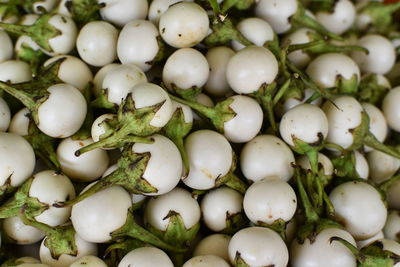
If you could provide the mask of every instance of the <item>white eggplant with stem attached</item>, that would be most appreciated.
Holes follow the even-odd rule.
[[[13,243],[19,244],[20,245],[24,245],[33,244],[41,240],[45,237],[45,234],[41,231],[33,226],[25,225],[19,217],[20,216],[15,216],[8,218],[4,219],[2,223],[2,230],[3,240],[11,239]]]
[[[269,179],[257,181],[250,186],[244,195],[243,204],[244,211],[247,217],[256,225],[265,226],[274,230],[284,237],[285,237],[285,233],[286,223],[291,220],[295,213],[297,208],[297,198],[295,192],[291,186],[286,182],[277,178],[275,179]]]
[[[225,185],[243,193],[245,192],[247,185],[236,176],[233,173],[236,167],[236,161],[234,153],[231,146],[226,138],[217,132],[209,130],[199,130],[194,132],[193,132],[186,138],[185,143],[186,152],[190,163],[190,170],[188,176],[183,179],[183,183],[184,183],[191,188],[198,190],[205,190]]]
[[[45,14],[40,16],[34,24],[30,25],[18,25],[14,24],[0,23],[0,27],[8,32],[20,35],[25,35],[31,37],[41,48],[47,55],[67,54],[74,48],[77,35],[77,28],[74,22],[71,18],[57,14]]]
[[[110,22],[118,27],[122,27],[131,21],[138,19],[145,19],[147,15],[148,11],[148,7],[149,3],[145,0],[137,0],[133,2],[129,0],[97,0],[98,5],[104,5],[100,10],[101,17],[106,21]]]
[[[253,266],[268,266],[283,267],[287,266],[289,258],[288,250],[283,240],[277,233],[270,229],[261,227],[248,227],[250,228],[245,228],[235,233],[232,238],[229,244],[229,250],[230,262],[235,265],[248,267]]]
[[[158,197],[150,199],[145,208],[144,215],[145,224],[147,229],[154,234],[164,240],[168,243],[173,244],[178,248],[187,248],[197,235],[200,227],[200,219],[201,213],[199,204],[192,196],[190,192],[180,188],[176,188],[168,193]],[[171,253],[170,255],[176,266],[182,266],[184,259],[183,254],[177,253]]]
[[[63,203],[61,202],[54,204],[60,207],[68,205],[72,205],[100,191],[115,185],[119,185],[123,187],[131,193],[150,195],[162,195],[172,190],[179,183],[182,173],[182,160],[179,151],[172,141],[161,135],[152,135],[153,144],[136,143],[125,147],[117,164],[118,168],[108,175],[99,180],[97,183],[76,198]]]
[[[229,262],[229,258],[228,247],[231,237],[231,236],[223,234],[212,234],[200,240],[200,241],[196,246],[193,253],[193,256],[206,255],[214,255],[224,259]]]
[[[231,234],[234,233],[248,222],[243,211],[243,196],[238,192],[230,188],[225,187],[221,187],[210,191],[203,197],[201,204],[202,218],[206,226],[214,232],[218,232]]]
[[[137,83],[131,90],[118,108],[117,116],[113,119],[104,118],[102,121],[98,118],[92,127],[92,136],[95,141],[94,143],[80,149],[76,153],[77,156],[88,151],[98,148],[112,148],[121,147],[126,144],[134,142],[151,143],[152,141],[146,137],[161,131],[171,118],[173,114],[173,107],[171,99],[165,91],[160,87],[151,83]],[[99,136],[98,142],[93,133],[95,130]]]
[[[78,235],[84,240],[95,243],[104,243],[116,238],[121,238],[125,236],[131,237],[169,251],[181,251],[174,246],[166,243],[146,230],[134,221],[133,215],[130,209],[132,205],[132,200],[129,193],[119,186],[113,186],[96,193],[76,204],[72,206],[71,219],[73,227]],[[92,183],[82,191],[84,192],[96,183]]]
[[[174,266],[171,260],[165,252],[157,248],[153,247],[142,247],[133,250],[124,256],[124,257],[119,263],[118,267],[126,267],[133,266],[133,264],[140,266],[155,266],[172,267]]]
[[[349,152],[335,156],[331,159],[334,165],[335,169],[335,175],[339,177],[343,177],[346,179],[368,179],[369,175],[370,167],[366,159],[363,154],[356,150],[354,150]],[[382,154],[386,156],[386,154]]]
[[[358,29],[364,31],[370,28],[372,28],[374,32],[384,34],[391,30],[393,25],[393,15],[396,11],[400,9],[400,3],[392,2],[368,1],[360,4],[359,10],[357,10],[357,16],[356,25]]]
[[[338,0],[334,5],[332,12],[319,11],[315,15],[317,21],[329,31],[336,34],[341,35],[352,27],[356,19],[356,10],[353,3],[349,0]]]
[[[247,143],[242,149],[240,157],[240,164],[241,170],[246,179],[254,182],[271,177],[277,177],[284,181],[288,181],[292,176],[294,172],[291,164],[295,162],[295,159],[293,153],[283,140],[273,135],[259,135]]]
[[[159,23],[159,30],[161,36],[166,43],[176,48],[192,47],[200,43],[207,35],[209,28],[209,19],[206,11],[198,4],[184,1],[171,6],[161,15]]]
[[[0,163],[0,196],[14,188],[12,187],[17,187],[24,183],[27,178],[31,175],[34,169],[35,165],[35,155],[33,149],[29,143],[22,137],[18,135],[10,133],[6,133],[0,132],[0,156],[2,159]]]
[[[184,263],[182,267],[211,267],[209,266],[218,267],[229,267],[230,265],[223,259],[217,256],[213,255],[200,255],[202,256],[197,256],[193,257]]]
[[[134,63],[144,71],[148,71],[153,65],[163,57],[163,43],[161,42],[158,30],[154,24],[146,20],[133,20],[126,24],[122,29],[118,37],[117,50],[117,55],[122,64]]]
[[[118,63],[112,63],[104,66],[97,71],[94,77],[92,82],[93,84],[93,88],[92,95],[96,97],[98,97],[100,94],[102,89],[103,81],[105,77],[110,71],[115,70],[118,66],[122,65]]]
[[[104,21],[93,21],[88,23],[81,29],[79,33],[76,41],[76,45],[79,55],[83,61],[93,66],[100,67],[111,63],[116,59],[117,55],[117,48],[118,30],[112,25]]]
[[[100,94],[97,97],[91,104],[92,106],[96,107],[112,109],[118,107],[124,100],[127,96],[132,90],[134,86],[140,83],[147,83],[147,78],[144,72],[137,66],[133,64],[122,64],[108,71],[105,75],[102,82]]]

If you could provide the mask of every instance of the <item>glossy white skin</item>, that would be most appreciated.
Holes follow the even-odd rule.
[[[237,30],[239,30],[246,39],[252,43],[257,46],[263,46],[266,42],[274,40],[274,32],[271,26],[264,20],[260,18],[255,17],[251,17],[243,20],[236,25]],[[237,41],[233,40],[231,44],[233,49],[237,51],[242,49],[246,46]]]
[[[148,13],[148,19],[153,23],[156,25],[158,25],[159,24],[159,20],[161,16],[169,7],[170,6],[177,3],[178,2],[180,2],[180,0],[155,0],[151,2],[150,5]],[[193,0],[185,0],[183,1],[189,2],[193,2]]]
[[[100,191],[72,206],[71,216],[71,220],[74,228],[81,238],[89,242],[98,243],[103,243],[111,240],[111,233],[124,225],[126,221],[129,207],[130,208],[132,204],[131,195],[120,186],[114,186],[107,189]],[[89,185],[86,189],[90,187]]]
[[[179,48],[191,47],[200,43],[207,35],[209,28],[209,19],[206,11],[198,4],[190,2],[180,2],[168,8],[161,16],[159,22],[159,31],[164,41],[172,47]]]
[[[98,3],[105,3],[105,8],[100,9],[100,13],[103,19],[104,20],[110,22],[118,27],[122,27],[129,22],[136,19],[145,19],[147,15],[148,9],[148,0],[137,0],[133,1],[129,0],[97,0]]]
[[[77,38],[76,42],[76,46],[81,59],[90,65],[100,67],[113,62],[117,56],[117,48],[118,30],[114,26],[107,22],[103,21],[93,21],[86,24],[80,31]]]
[[[319,86],[323,88],[328,88],[336,86],[338,78],[349,80],[355,75],[357,76],[358,84],[360,81],[360,70],[357,64],[353,60],[353,59],[343,54],[335,53],[327,53],[319,56],[312,61],[311,61],[306,70],[307,73],[314,82]]]
[[[315,32],[307,28],[300,28],[287,36],[284,40],[292,45],[297,44],[302,44],[307,43],[311,41],[311,38],[307,34]],[[287,57],[289,61],[299,68],[303,68],[310,62],[311,58],[307,53],[302,51],[303,50],[298,50],[293,52],[289,53]]]
[[[24,264],[19,264],[18,267],[52,267],[46,264],[36,263],[31,264],[33,263],[22,263]]]
[[[353,51],[351,54],[352,57],[359,66],[362,72],[367,73],[386,74],[391,70],[394,65],[396,59],[396,55],[394,47],[392,43],[386,38],[382,36],[374,34],[370,34],[364,36],[358,40],[356,44],[365,48],[370,52],[367,54],[361,51]]]
[[[292,187],[288,183],[281,180],[261,180],[252,184],[247,190],[244,196],[243,205],[246,216],[254,223],[257,224],[261,222],[269,225],[273,224],[277,220],[281,219],[287,223],[293,217],[297,207],[297,197]]]
[[[379,151],[373,150],[367,154],[367,158],[370,169],[370,176],[371,180],[378,184],[387,180],[393,176],[397,171],[400,167],[400,160],[396,158]]]
[[[83,61],[76,57],[63,55],[59,56],[53,57],[46,61],[43,65],[45,67],[58,60],[61,58],[65,58],[63,62],[60,64],[58,72],[58,77],[61,81],[61,82],[69,84],[73,86],[81,91],[83,91],[93,79],[93,75],[90,69]]]
[[[144,214],[145,221],[155,228],[162,231],[166,230],[170,221],[170,219],[166,217],[171,210],[179,214],[183,222],[186,229],[192,228],[195,224],[199,223],[201,214],[200,207],[198,203],[192,196],[190,192],[178,187],[168,193],[160,196],[156,198],[151,198],[148,203],[145,209]]]
[[[22,53],[21,50],[27,49],[24,47],[26,47],[35,51],[37,51],[41,49],[37,44],[37,43],[32,40],[31,37],[24,35],[20,35],[22,36],[19,36],[16,42],[14,47],[15,55]]]
[[[38,259],[31,257],[21,257],[17,259],[16,258],[16,263],[21,263],[21,264],[25,263],[40,264],[40,261]],[[19,264],[18,266],[20,266]]]
[[[315,15],[317,21],[329,31],[339,35],[347,31],[353,24],[356,18],[356,10],[352,2],[348,0],[341,0],[336,2],[332,13],[324,12],[317,12]]]
[[[357,127],[361,124],[362,117],[362,113],[363,109],[360,103],[354,98],[350,96],[340,96],[333,100],[333,102],[327,101],[323,104],[322,108],[325,113],[328,120],[329,129],[327,138],[326,139],[327,141],[341,146],[345,149],[349,147],[353,144],[354,140],[351,130]]]
[[[45,236],[43,232],[31,226],[25,225],[18,216],[14,216],[16,217],[12,217],[4,219],[2,227],[4,231],[4,234],[16,242],[16,244],[22,245],[33,244],[39,241]]]
[[[378,140],[378,141],[382,142],[386,139],[388,132],[388,126],[385,117],[383,113],[380,109],[373,105],[369,103],[362,103],[362,106],[369,117],[369,130]],[[365,146],[365,151],[368,152],[372,151],[372,148]]]
[[[29,190],[29,196],[38,199],[42,203],[48,204],[49,208],[41,213],[41,214],[35,217],[37,221],[53,226],[59,225],[67,221],[70,215],[71,207],[56,208],[52,206],[55,202],[60,202],[75,198],[75,190],[73,185],[69,178],[62,174],[57,174],[55,171],[47,170],[38,173],[33,176],[33,180]]]
[[[157,248],[153,247],[142,247],[133,250],[124,256],[124,257],[119,263],[118,267],[128,267],[132,266],[149,267],[159,266],[166,267],[174,267],[173,263],[165,252]]]
[[[47,13],[51,11],[55,6],[57,2],[56,0],[42,0],[44,1],[39,1],[31,3],[33,4],[33,12],[37,14],[43,14],[43,8],[45,9],[45,13]]]
[[[253,98],[241,95],[237,95],[230,97],[234,101],[228,106],[237,114],[232,119],[224,123],[224,135],[230,142],[237,143],[242,143],[247,142],[251,140],[258,134],[261,129],[263,123],[263,119],[264,115],[261,107],[256,100],[253,99]]]
[[[8,34],[4,30],[0,30],[0,62],[2,62],[11,59],[13,55],[13,44],[11,39]]]
[[[243,196],[236,191],[230,188],[222,187],[208,192],[204,197],[201,202],[202,218],[206,226],[210,229],[215,232],[219,232],[223,230],[227,227],[226,222],[228,216],[237,214],[243,211]]]
[[[181,156],[179,151],[175,144],[169,139],[161,135],[156,134],[152,136],[155,142],[151,144],[135,143],[132,148],[132,151],[136,153],[150,153],[150,159],[142,176],[147,182],[158,190],[156,193],[148,193],[144,195],[158,196],[166,193],[172,190],[179,182],[181,177],[183,165]]]
[[[100,140],[100,136],[104,134],[105,133],[105,129],[104,128],[101,124],[106,120],[110,120],[116,118],[116,116],[117,115],[108,113],[100,116],[93,122],[91,129],[91,135],[94,142],[98,142]]]
[[[276,106],[275,105],[277,113],[281,116],[288,111],[293,108],[301,104],[304,104],[315,92],[315,90],[308,88],[304,90],[304,95],[303,99],[292,98],[288,98],[283,104],[282,106],[279,106],[279,102]],[[320,97],[309,103],[317,106],[320,106],[322,103],[322,98]]]
[[[148,71],[153,65],[152,61],[158,53],[160,49],[157,38],[159,34],[157,27],[152,23],[146,20],[134,20],[131,21],[123,27],[119,35],[117,45],[117,51],[118,59],[124,64],[131,63],[135,64],[140,67],[144,71]]]
[[[313,144],[319,141],[319,133],[325,139],[328,133],[328,120],[322,109],[315,105],[309,104],[301,104],[291,109],[283,115],[280,124],[279,129],[283,140],[291,146],[294,146],[294,138],[298,139],[309,144]]]
[[[25,136],[28,135],[28,131],[30,120],[28,117],[30,113],[28,109],[24,108],[15,113],[10,122],[8,130],[9,133],[13,133],[21,136]]]
[[[41,262],[48,265],[53,266],[62,267],[66,267],[70,266],[73,262],[83,256],[90,255],[97,256],[97,244],[91,243],[84,240],[77,234],[75,234],[75,243],[77,247],[78,254],[75,256],[68,255],[63,253],[58,259],[54,259],[51,255],[50,251],[44,244],[45,238],[41,244],[39,253]],[[90,266],[85,265],[88,267]]]
[[[0,97],[0,131],[6,131],[8,128],[10,123],[11,117],[11,113],[9,107],[7,103],[4,99]]]
[[[267,266],[272,265],[275,267],[286,267],[289,259],[288,250],[284,242],[278,234],[269,228],[259,227],[249,227],[238,231],[233,236],[229,244],[229,254],[232,265],[237,254],[240,253],[240,257],[250,266]]]
[[[382,110],[388,124],[390,128],[394,130],[399,132],[400,130],[400,105],[399,107],[398,102],[400,99],[400,86],[398,86],[389,91],[386,95],[382,103]]]
[[[362,248],[369,245],[375,241],[379,240],[380,239],[384,238],[384,235],[382,231],[380,231],[375,235],[367,239],[358,241],[356,242],[357,244],[357,248],[361,249]]]
[[[135,85],[132,89],[132,97],[136,109],[162,104],[156,112],[153,118],[150,122],[150,125],[156,127],[164,127],[172,117],[173,107],[172,102],[170,98],[163,88],[155,84],[151,83],[142,83]]]
[[[38,117],[39,121],[38,128],[44,133],[55,138],[63,138],[71,136],[79,130],[83,123],[87,112],[87,104],[85,99],[81,92],[73,86],[66,84],[56,84],[49,87],[47,90],[50,94],[46,101],[41,104],[38,109]]]
[[[70,265],[68,266],[73,267],[107,267],[107,265],[104,261],[99,258],[95,256],[89,255],[90,256],[85,256],[81,257],[75,261]]]
[[[328,157],[323,154],[318,152],[318,163],[323,165],[324,170],[324,174],[327,175],[332,175],[334,171],[334,169],[333,165],[331,161]],[[310,162],[307,156],[306,155],[302,155],[296,159],[296,164],[305,169],[311,171],[311,167]]]
[[[399,210],[400,208],[400,182],[398,181],[397,181],[390,187],[387,193],[387,201],[389,208]]]
[[[391,89],[392,87],[389,80],[383,75],[379,74],[376,74],[377,80],[378,85],[384,86],[386,88]]]
[[[192,133],[186,138],[185,143],[186,152],[190,163],[190,170],[188,176],[182,180],[188,187],[195,189],[204,190],[212,188],[215,186],[215,180],[219,177],[225,176],[230,170],[233,161],[232,154],[232,149],[227,139],[222,135],[214,131],[208,130],[199,130]]]
[[[329,197],[335,209],[335,216],[342,221],[345,228],[356,240],[362,240],[373,236],[383,229],[387,215],[387,209],[378,191],[370,185],[366,183],[358,181],[353,181],[351,182],[347,182],[338,186],[330,193]],[[364,201],[360,201],[361,198]]]
[[[107,90],[107,100],[112,103],[120,105],[127,95],[131,92],[133,87],[138,84],[147,82],[147,78],[144,72],[137,66],[133,64],[125,64],[117,66],[108,72],[104,77],[102,85],[102,89]]]
[[[183,113],[184,118],[184,122],[187,123],[193,123],[194,117],[193,111],[192,110],[189,106],[179,103],[175,101],[171,100],[172,101],[173,113],[176,112],[176,111],[179,107]]]
[[[57,148],[57,158],[60,163],[62,172],[69,176],[72,179],[76,181],[86,182],[90,182],[100,177],[104,172],[107,168],[109,163],[109,159],[108,155],[106,151],[98,148],[90,151],[79,156],[80,157],[75,156],[75,152],[79,149],[83,147],[93,143],[93,141],[91,138],[82,140],[74,140],[70,138],[66,138],[60,142]]]
[[[42,48],[42,51],[51,56],[64,54],[68,54],[73,48],[74,50],[78,30],[76,25],[74,21],[69,17],[58,14],[56,14],[47,22],[57,29],[61,33],[58,35],[48,40],[49,46],[50,44],[51,51],[47,51]]]
[[[328,228],[323,230],[315,237],[315,241],[311,244],[309,239],[305,239],[304,244],[299,244],[296,238],[293,242],[290,249],[291,267],[311,267],[318,266],[335,267],[339,266],[344,267],[356,267],[357,265],[356,260],[352,253],[343,245],[336,241],[330,242],[330,238],[336,236],[341,237],[355,246],[356,243],[353,237],[347,231],[336,228]]]
[[[358,172],[359,177],[363,179],[367,179],[369,176],[369,166],[367,161],[365,157],[358,151],[354,151],[355,155],[355,167],[357,174]]]
[[[0,132],[0,158],[2,159],[0,162],[0,186],[4,185],[8,178],[10,177],[11,182],[11,186],[16,187],[22,184],[32,173],[34,169],[35,165],[35,155],[33,149],[29,143],[22,137],[16,134],[6,133]]]
[[[227,81],[226,75],[227,65],[230,59],[235,53],[231,48],[224,46],[214,47],[209,49],[206,54],[206,58],[208,62],[210,70],[208,79],[204,87],[205,92],[211,95],[216,96],[224,96],[228,94],[231,90]]]
[[[14,83],[19,83],[29,81],[33,78],[32,77],[31,69],[28,63],[22,61],[16,60],[6,60],[8,61],[1,62],[0,65],[0,81]]]
[[[293,153],[287,145],[282,140],[275,136],[271,135],[259,135],[245,145],[242,150],[240,157],[240,166],[245,178],[254,182],[266,178],[275,176],[284,181],[288,181],[292,176],[294,171],[290,164],[295,161]]]
[[[207,81],[209,77],[209,65],[205,56],[201,53],[195,49],[191,48],[181,48],[173,53],[167,60],[164,66],[162,74],[162,79],[165,85],[169,89],[171,89],[173,84],[179,88],[184,89],[189,89],[193,87],[203,87]]]
[[[116,63],[112,63],[104,66],[100,69],[98,70],[93,79],[93,95],[97,97],[101,92],[103,81],[105,77],[107,74],[108,73],[114,70],[119,66],[122,64]]]
[[[399,241],[398,240],[400,239],[399,235],[400,231],[400,216],[399,211],[395,210],[391,210],[388,215],[387,220],[383,229],[384,237],[390,239]]]
[[[264,83],[271,84],[276,78],[278,71],[278,63],[274,55],[267,48],[252,46],[248,46],[235,54],[229,61],[227,66],[226,75],[228,83],[235,92],[239,94],[249,94],[258,90]]]
[[[197,245],[193,253],[193,256],[208,255],[214,255],[224,259],[229,262],[229,258],[228,247],[231,237],[229,235],[221,234],[212,234],[202,239]]]
[[[200,255],[202,256],[197,256],[193,257],[184,263],[182,267],[229,267],[230,265],[223,259],[217,256],[213,255]]]
[[[255,12],[256,16],[260,17],[268,22],[276,33],[279,34],[283,33],[287,31],[292,27],[289,21],[289,18],[296,13],[297,9],[297,0],[261,0],[256,3]]]

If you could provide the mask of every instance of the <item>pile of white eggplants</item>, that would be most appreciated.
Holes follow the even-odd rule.
[[[1,234],[0,266],[43,267],[113,266],[124,267],[286,267],[375,267],[400,266],[400,62],[395,62],[400,49],[400,2],[363,0],[109,0],[5,0],[0,3],[0,215]]]

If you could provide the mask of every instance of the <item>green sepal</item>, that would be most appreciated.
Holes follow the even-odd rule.
[[[153,126],[150,124],[155,115],[164,103],[162,102],[152,106],[136,109],[135,105],[130,92],[127,97],[123,101],[119,107],[117,115],[117,118],[110,120],[106,120],[101,124],[106,127],[106,132],[100,136],[100,140],[82,148],[76,151],[75,155],[78,156],[83,153],[90,151],[97,148],[118,148],[130,143],[140,142],[141,143],[152,143],[153,141],[148,137],[162,130],[162,128]]]
[[[374,187],[381,193],[382,199],[382,200],[386,201],[387,195],[387,193],[391,186],[396,183],[400,180],[400,175],[395,175],[389,179],[377,185],[377,187]]]
[[[221,11],[222,14],[226,14],[227,11],[233,7],[239,10],[246,10],[250,8],[254,3],[254,0],[224,0],[222,4]]]
[[[106,4],[104,3],[98,3],[98,1],[94,0],[67,0],[65,3],[65,7],[69,12],[70,13],[72,18],[78,26],[79,27],[81,27],[91,21],[100,20],[101,17],[99,12],[101,8],[104,8]]]
[[[314,12],[320,12],[320,11],[332,13],[334,10],[335,5],[337,1],[338,0],[308,0],[309,3],[307,7]]]
[[[226,218],[226,226],[222,231],[218,232],[222,234],[232,235],[236,233],[239,230],[243,228],[248,224],[248,220],[244,213],[243,212],[239,212],[234,214],[229,214],[227,211]]]
[[[228,98],[216,104],[215,107],[208,107],[199,103],[182,99],[172,95],[169,95],[171,99],[177,102],[188,106],[200,114],[209,119],[214,126],[220,133],[224,133],[224,124],[236,116],[236,114],[230,106],[234,100],[233,98]]]
[[[111,233],[113,240],[117,240],[125,237],[129,237],[137,239],[141,241],[162,249],[167,251],[181,253],[185,252],[185,250],[177,247],[162,240],[158,237],[141,226],[137,223],[136,223],[132,212],[129,208],[128,212],[127,219],[125,223],[122,227]]]
[[[118,168],[113,172],[106,176],[98,180],[98,182],[75,198],[64,202],[59,202],[52,205],[58,207],[70,206],[75,204],[100,191],[113,186],[120,186],[129,192],[137,194],[150,193],[156,193],[159,191],[143,178],[144,173],[151,157],[150,153],[137,154],[133,152],[131,146],[127,146],[124,150],[120,158],[117,163]]]
[[[185,117],[182,108],[178,106],[168,123],[163,127],[163,131],[164,135],[168,137],[177,147],[181,155],[183,161],[184,169],[184,176],[186,176],[189,172],[190,167],[190,163],[184,145],[183,139],[188,135],[191,130],[193,126],[192,122],[188,123],[185,121]]]
[[[333,228],[344,229],[344,227],[340,224],[334,221],[328,219],[322,218],[316,222],[310,223],[312,222],[307,222],[298,228],[297,236],[297,240],[299,244],[303,244],[306,239],[308,239],[312,245],[313,242],[314,243],[316,238],[318,234],[324,230],[329,228]]]
[[[226,186],[237,191],[242,194],[245,194],[249,186],[249,185],[233,173],[235,172],[237,165],[237,158],[234,152],[232,152],[232,162],[231,167],[229,171],[226,175],[218,177],[215,181],[215,188],[222,186]]]
[[[247,40],[240,31],[236,29],[231,20],[226,16],[218,14],[216,18],[211,25],[212,33],[205,38],[204,42],[208,47],[212,47],[222,45],[228,45],[233,40],[237,41],[245,46],[254,45],[248,40]]]
[[[7,177],[3,185],[1,186],[0,187],[0,203],[2,203],[4,199],[8,194],[13,193],[16,189],[15,187],[11,186],[11,182],[12,174]]]
[[[360,102],[367,102],[375,105],[379,105],[382,101],[383,99],[390,89],[378,84],[377,74],[369,74],[364,77],[361,80],[358,91],[357,98]]]
[[[113,112],[114,112],[118,110],[118,105],[109,101],[108,100],[108,89],[102,89],[100,93],[97,97],[97,98],[92,101],[91,100],[90,106],[96,108],[98,108],[107,109]]]
[[[278,233],[285,242],[286,240],[286,228],[287,222],[282,219],[277,219],[271,224],[266,224],[265,222],[259,221],[258,220],[257,225],[268,228]]]
[[[29,191],[34,178],[30,178],[24,182],[20,188],[16,191],[13,197],[0,207],[0,218],[8,218],[16,216],[20,213],[22,207],[24,207],[24,213],[29,216],[33,217],[37,216],[41,214],[45,211],[50,208],[49,205],[41,202],[36,198],[29,196]]]
[[[172,91],[180,97],[188,101],[198,102],[197,101],[197,96],[202,92],[202,88],[197,87],[187,88],[180,88],[175,85],[176,84],[171,84],[172,90]]]
[[[345,239],[335,236],[330,239],[331,244],[333,241],[339,242],[349,249],[352,254],[356,257],[358,263],[357,266],[360,267],[391,267],[400,262],[400,256],[390,251],[383,249],[383,245],[381,241],[376,241],[360,250]]]
[[[350,152],[331,158],[331,161],[334,167],[336,176],[341,177],[348,179],[358,179],[360,178],[358,173],[356,170],[356,160],[354,152]]]
[[[342,76],[341,75],[337,76],[335,84],[338,92],[338,94],[353,95],[353,96],[357,95],[358,91],[358,87],[359,81],[358,77],[355,73],[350,79],[346,79]]]
[[[236,267],[252,267],[249,265],[243,260],[239,251],[236,251],[236,255],[235,256],[233,265]]]
[[[22,16],[21,12],[20,11],[16,5],[8,3],[1,3],[0,6],[0,17],[1,21],[5,21],[9,19],[9,18],[16,17],[18,18]]]
[[[379,33],[383,34],[387,33],[392,30],[395,24],[393,24],[393,14],[400,9],[400,2],[394,3],[389,3],[391,4],[381,2],[369,1],[362,9],[358,11],[358,14],[363,14],[368,15],[371,19],[371,23],[375,31]]]
[[[75,240],[75,235],[76,233],[72,225],[70,224],[59,225],[54,227],[48,225],[37,221],[30,215],[26,215],[26,211],[24,212],[26,205],[23,206],[21,210],[20,218],[24,224],[32,226],[40,230],[45,233],[46,237],[45,238],[44,244],[50,251],[52,258],[57,260],[60,256],[64,254],[73,256],[77,256],[78,250]]]
[[[301,1],[297,1],[297,9],[296,13],[292,15],[289,19],[290,22],[292,26],[292,29],[305,28],[303,27],[308,28],[314,30],[319,33],[323,35],[331,38],[337,40],[341,40],[343,39],[339,36],[335,34],[328,31],[327,29],[314,19],[307,15],[305,7],[302,5]]]
[[[314,174],[318,174],[318,151],[320,151],[324,146],[324,138],[323,134],[320,132],[316,134],[318,139],[319,140],[314,143],[307,143],[293,136],[292,137],[292,138],[294,145],[290,147],[296,152],[296,153],[307,156],[310,162],[311,169]]]
[[[36,77],[38,74],[39,67],[45,62],[48,57],[43,51],[39,50],[35,50],[25,44],[22,44],[20,49],[14,53],[16,53],[16,58],[29,64],[31,68],[31,70],[33,77]]]
[[[0,28],[3,28],[5,31],[19,35],[25,35],[31,37],[33,41],[35,41],[41,48],[50,53],[54,52],[53,51],[49,42],[49,40],[54,38],[60,35],[61,33],[60,31],[49,23],[49,20],[55,15],[51,14],[44,14],[39,17],[34,24],[30,25],[21,25],[4,23],[0,22]]]
[[[104,253],[104,257],[108,256],[111,253],[115,251],[118,255],[121,260],[126,254],[127,254],[131,251],[138,248],[146,246],[146,243],[143,242],[139,240],[130,238],[126,238],[124,239],[116,240],[116,242],[111,245],[107,247]]]

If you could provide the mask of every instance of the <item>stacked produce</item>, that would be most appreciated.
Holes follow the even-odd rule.
[[[0,266],[53,267],[153,266],[216,267],[305,267],[400,266],[400,64],[397,60],[400,50],[400,1],[347,0],[5,0],[0,3],[0,207],[1,230]]]

